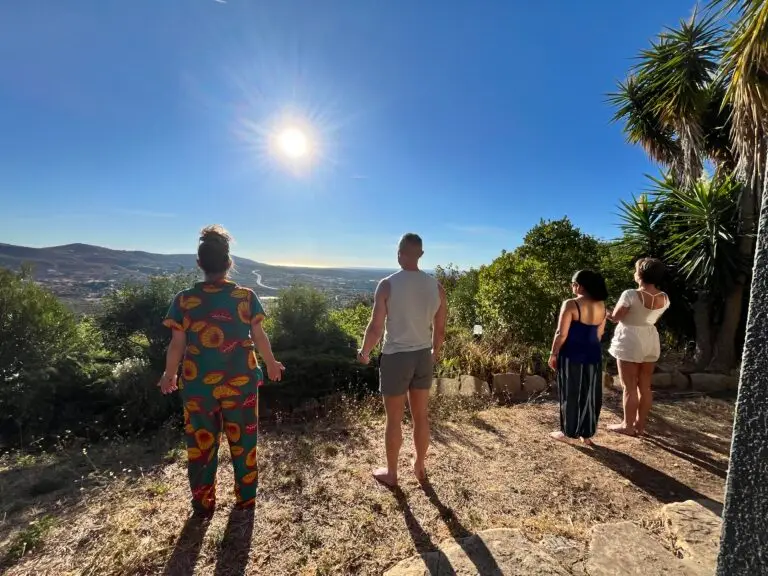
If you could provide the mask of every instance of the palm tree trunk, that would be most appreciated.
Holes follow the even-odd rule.
[[[737,363],[736,336],[741,320],[746,277],[739,282],[725,299],[723,321],[718,331],[712,359],[707,367],[708,371],[723,372],[734,368]]]
[[[744,270],[735,280],[736,284],[733,291],[726,297],[722,324],[718,332],[713,357],[708,369],[712,371],[724,371],[733,368],[737,364],[736,343],[736,334],[741,321],[743,309],[744,290],[749,278],[748,270],[754,259],[755,237],[755,225],[760,206],[760,201],[768,186],[768,172],[765,168],[768,164],[768,157],[763,161],[763,154],[757,154],[755,165],[749,166],[747,172],[748,176],[743,183],[740,201],[741,223],[741,236],[739,244],[739,250]],[[765,141],[761,149],[766,150]],[[755,147],[760,148],[758,141]]]
[[[700,291],[696,301],[693,305],[693,312],[696,335],[696,348],[694,356],[694,362],[696,370],[702,370],[708,366],[712,356],[712,329],[710,320],[711,304],[711,299],[706,291]]]

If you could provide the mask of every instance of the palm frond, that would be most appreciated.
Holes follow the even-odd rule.
[[[715,75],[722,50],[722,28],[716,24],[714,17],[699,18],[695,13],[689,21],[681,21],[678,28],[667,28],[651,43],[651,47],[641,52],[635,70],[639,83],[648,95],[646,104],[663,125],[673,129],[679,143],[683,180],[692,184],[700,176],[705,155],[705,137],[701,122],[710,104],[708,87]]]
[[[739,252],[739,220],[736,199],[740,192],[740,184],[730,175],[717,180],[701,179],[691,186],[681,188],[670,181],[657,181],[657,192],[664,200],[664,206],[669,218],[670,230],[667,255],[680,269],[689,281],[710,292],[727,291],[742,271],[745,265]]]
[[[726,0],[725,8],[738,11],[739,15],[728,34],[720,72],[722,76],[730,79],[725,100],[730,103],[733,109],[731,129],[731,139],[737,156],[739,172],[752,190],[756,189],[763,170],[766,142],[768,135],[768,2],[753,0]]]
[[[650,105],[652,98],[648,90],[640,84],[636,76],[630,76],[626,81],[618,83],[616,92],[608,94],[608,101],[616,110],[612,121],[624,121],[624,132],[629,143],[641,145],[646,152],[653,160],[673,169],[677,169],[680,156],[680,147],[673,130],[670,126],[664,124],[660,116]]]
[[[639,197],[633,197],[631,201],[621,200],[619,208],[619,226],[623,234],[621,242],[626,247],[630,249],[638,255],[661,257],[663,238],[660,228],[663,211],[658,198],[644,194]]]

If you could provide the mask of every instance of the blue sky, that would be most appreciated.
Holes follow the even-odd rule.
[[[416,231],[425,238],[425,267],[452,262],[465,266],[483,264],[518,244],[524,232],[540,220],[568,216],[584,231],[606,238],[616,236],[616,204],[645,188],[644,173],[656,171],[640,150],[627,145],[604,99],[653,35],[692,13],[691,0],[558,2],[363,0],[330,1],[254,0],[25,0],[0,4],[0,242],[39,246],[79,242],[158,252],[194,252],[199,228],[213,222],[227,226],[236,238],[235,253],[265,262],[344,266],[393,266],[396,239],[403,231]],[[313,156],[291,165],[268,145],[288,125],[306,130]]]

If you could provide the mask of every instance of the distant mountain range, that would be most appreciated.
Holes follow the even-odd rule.
[[[141,281],[153,276],[197,271],[196,255],[190,254],[165,255],[138,251],[115,250],[86,244],[74,244],[44,248],[33,248],[0,243],[0,267],[18,269],[24,264],[32,265],[34,278],[42,284],[47,286],[67,301],[98,300],[107,289],[128,281]],[[234,280],[244,285],[254,287],[263,295],[273,295],[278,290],[296,283],[310,285],[340,297],[352,295],[356,293],[373,291],[377,281],[391,271],[370,269],[320,269],[269,265],[233,255],[235,262]]]

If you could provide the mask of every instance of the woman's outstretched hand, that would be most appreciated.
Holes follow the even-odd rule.
[[[282,377],[282,373],[286,370],[285,369],[284,365],[276,360],[267,363],[267,373],[269,380],[276,382],[281,381]]]
[[[163,394],[170,394],[178,389],[178,376],[174,374],[170,376],[163,374],[158,382],[158,386]]]
[[[370,355],[366,353],[361,349],[362,350],[358,350],[357,357],[358,361],[363,364],[366,365],[370,363]]]

